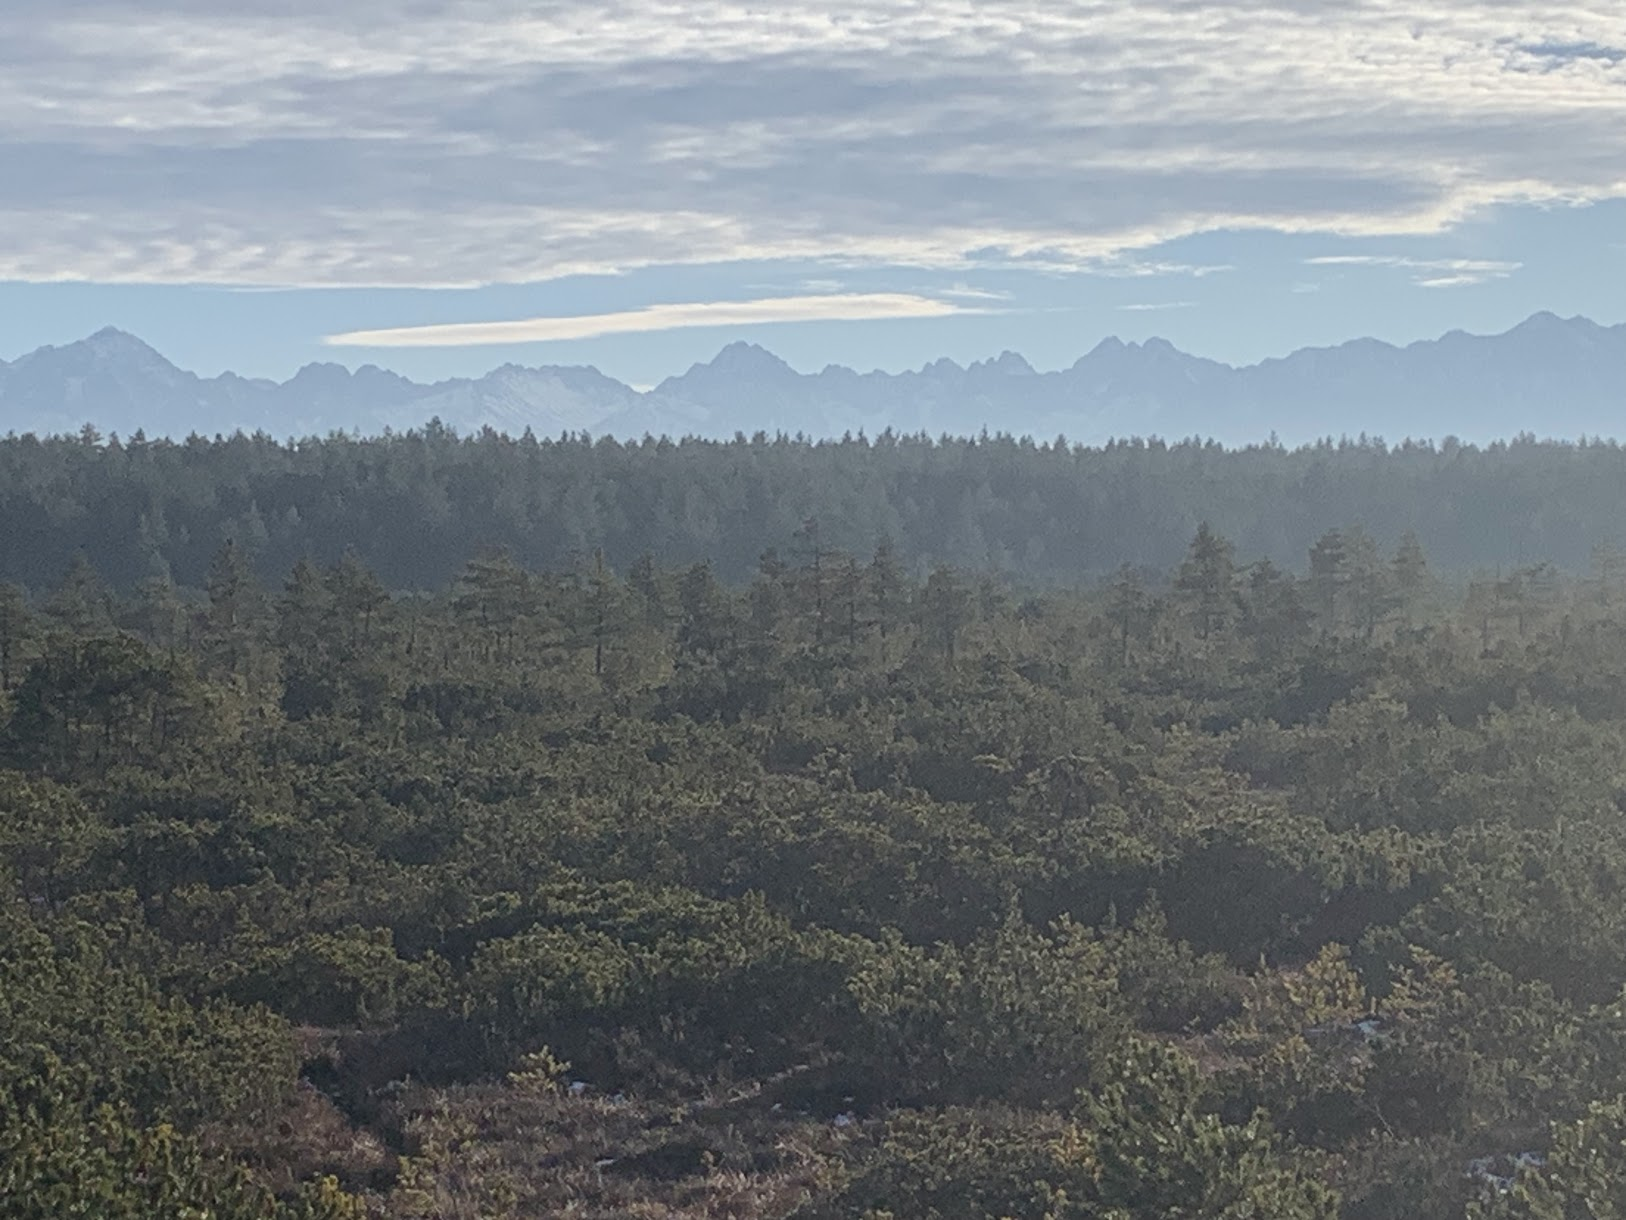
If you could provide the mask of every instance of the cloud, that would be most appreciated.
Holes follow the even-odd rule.
[[[1234,271],[1235,267],[1229,264],[1201,265],[1160,261],[1147,261],[1136,258],[1115,256],[1098,261],[1089,268],[1090,273],[1115,278],[1140,278],[1158,276],[1188,276],[1199,279],[1211,275]]]
[[[7,0],[0,24],[0,278],[263,285],[434,285],[524,282],[653,266],[779,260],[974,271],[995,266],[1114,275],[1202,275],[1221,270],[1136,257],[1174,237],[1222,228],[1382,236],[1436,232],[1493,203],[1626,197],[1626,28],[1626,10],[1591,0],[1557,0],[1547,8],[1450,0],[1403,8],[1378,0],[1333,6],[1304,0],[1172,0],[923,4],[912,0],[555,0],[540,8],[526,0],[281,0],[274,15],[247,0]]]
[[[1459,273],[1461,274],[1444,275],[1415,278],[1413,282],[1419,287],[1430,288],[1469,286],[1483,283],[1492,278],[1500,278],[1500,276],[1477,273]]]
[[[1377,255],[1335,255],[1304,259],[1305,264],[1315,266],[1366,266],[1399,268],[1421,273],[1413,275],[1412,282],[1419,287],[1430,288],[1468,286],[1506,278],[1522,267],[1522,263],[1509,261],[1470,259],[1422,259],[1405,256]]]
[[[1013,294],[1007,291],[985,289],[958,282],[950,286],[939,290],[937,295],[954,300],[997,302],[1013,300]]]
[[[1305,265],[1320,266],[1353,265],[1383,266],[1431,270],[1451,270],[1477,272],[1509,272],[1520,267],[1521,263],[1493,260],[1451,259],[1423,259],[1407,256],[1373,255],[1334,255],[1304,259]]]
[[[1117,307],[1119,311],[1132,312],[1148,312],[1192,308],[1196,306],[1196,302],[1190,301],[1173,301],[1169,302],[1123,304]]]
[[[911,294],[875,293],[768,298],[755,300],[664,304],[609,314],[544,317],[507,321],[428,325],[349,332],[325,337],[324,342],[329,346],[392,347],[453,347],[577,340],[611,335],[704,327],[755,325],[795,322],[876,320],[939,317],[983,311]]]

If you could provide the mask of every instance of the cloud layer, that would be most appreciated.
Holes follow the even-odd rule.
[[[1145,4],[1011,0],[692,0],[425,0],[281,1],[274,18],[243,0],[8,0],[0,19],[0,278],[263,284],[460,284],[533,281],[579,272],[776,258],[940,268],[1016,264],[1065,269],[1122,267],[1122,254],[1183,234],[1222,227],[1374,234],[1431,232],[1487,203],[1626,196],[1626,8],[1615,1],[1151,0]]]
[[[429,325],[349,332],[329,336],[323,341],[331,346],[394,347],[457,347],[587,339],[610,335],[703,327],[819,321],[878,320],[948,316],[979,311],[911,294],[874,293],[817,295],[722,302],[673,303],[608,314],[543,317],[509,321]]]

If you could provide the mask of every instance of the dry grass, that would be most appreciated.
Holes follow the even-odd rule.
[[[363,1197],[376,1220],[527,1220],[532,1217],[571,1217],[583,1220],[783,1220],[839,1179],[844,1158],[875,1124],[835,1125],[823,1094],[834,1089],[822,1060],[756,1080],[733,1080],[704,1089],[675,1082],[648,1085],[650,1093],[632,1096],[549,1086],[543,1077],[439,1088],[399,1080],[365,1040],[314,1028],[299,1031],[307,1068],[316,1084],[304,1080],[283,1111],[255,1129],[215,1131],[214,1145],[255,1169],[265,1183],[280,1192],[317,1175],[334,1175],[346,1189]]]
[[[824,1119],[787,1113],[755,1098],[700,1098],[683,1104],[483,1085],[439,1090],[407,1089],[394,1101],[395,1117],[406,1136],[407,1152],[398,1184],[375,1200],[383,1217],[446,1220],[566,1216],[592,1220],[650,1217],[758,1220],[787,1217],[831,1180],[843,1146],[855,1136]]]

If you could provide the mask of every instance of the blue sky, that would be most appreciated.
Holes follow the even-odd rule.
[[[284,1],[274,17],[235,0],[9,0],[0,26],[0,359],[117,324],[191,369],[284,377],[309,360],[383,364],[420,378],[478,373],[499,363],[590,363],[633,384],[649,384],[743,338],[769,346],[796,366],[916,367],[943,354],[966,362],[1018,349],[1040,368],[1068,364],[1105,336],[1164,336],[1190,351],[1238,363],[1367,334],[1396,341],[1507,328],[1536,310],[1626,320],[1626,8],[1613,2],[1555,4],[1161,0],[1129,5],[1028,0],[730,2],[447,0]]]

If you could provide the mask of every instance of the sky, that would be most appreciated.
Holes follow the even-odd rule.
[[[501,363],[590,364],[633,384],[650,384],[745,338],[802,367],[904,368],[1019,350],[1040,369],[1067,365],[1105,336],[1165,336],[1187,351],[1239,363],[1368,334],[1402,343],[1456,329],[1496,333],[1539,310],[1626,321],[1626,5],[1617,0],[1336,0],[1082,0],[691,0],[277,0],[8,0],[0,9],[0,360],[114,325],[138,334],[185,368],[285,378],[310,360],[382,364],[421,379],[476,374]]]

